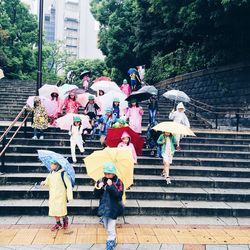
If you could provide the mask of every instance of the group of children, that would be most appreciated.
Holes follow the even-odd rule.
[[[115,231],[116,219],[123,212],[122,197],[124,189],[123,182],[116,176],[116,166],[112,163],[108,162],[103,165],[104,177],[96,183],[94,191],[95,196],[100,199],[98,211],[98,215],[102,217],[106,229],[108,233],[108,238],[106,244],[106,249],[110,250],[114,249],[116,242],[116,235]],[[124,110],[120,110],[119,105],[120,102],[118,98],[113,98],[113,106],[105,110],[105,114],[101,115],[97,112],[100,108],[95,102],[95,97],[90,95],[87,103],[83,110],[84,114],[88,115],[94,132],[95,133],[99,127],[100,142],[104,143],[108,132],[108,128],[128,126],[138,133],[142,133],[142,117],[144,113],[143,109],[138,103],[136,99],[132,99],[129,104],[129,107]],[[73,194],[71,182],[69,177],[60,164],[55,160],[51,160],[51,171],[45,181],[40,184],[49,187],[49,215],[55,217],[56,223],[51,229],[52,231],[62,229],[68,229],[67,202],[73,199]],[[158,102],[156,97],[151,97],[148,104],[149,114],[149,128],[147,132],[147,143],[152,150],[151,155],[157,147],[157,156],[163,157],[163,168],[162,175],[166,180],[167,184],[171,183],[169,172],[170,165],[173,159],[175,149],[180,150],[180,141],[181,137],[167,132],[162,133],[154,131],[152,128],[157,123],[156,116],[158,109]],[[75,113],[73,123],[69,131],[72,161],[77,162],[75,151],[76,144],[82,154],[84,151],[82,136],[85,129],[82,125],[81,118],[77,115],[80,105],[76,100],[75,94],[70,94],[63,105],[67,113]],[[38,133],[40,131],[40,139],[44,138],[43,130],[48,127],[48,116],[45,109],[41,104],[41,100],[38,97],[34,99],[33,118],[34,135],[33,139],[37,139]],[[176,122],[189,126],[189,122],[185,114],[185,109],[183,103],[178,103],[176,112],[173,109],[168,117]],[[134,163],[137,164],[137,155],[129,134],[124,132],[121,137],[121,141],[116,147],[126,147],[130,149],[134,159]],[[61,112],[62,114],[62,109],[58,109],[56,114],[53,117],[53,124]],[[53,94],[54,101],[58,101],[57,96]],[[63,171],[64,181],[62,181],[62,173]],[[128,125],[125,123],[128,118]],[[130,93],[126,90],[126,94]],[[124,82],[125,86],[128,83]],[[123,85],[123,92],[125,90]]]

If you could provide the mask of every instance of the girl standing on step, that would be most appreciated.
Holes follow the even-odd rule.
[[[94,191],[95,196],[100,199],[99,204],[98,212],[98,216],[102,217],[104,224],[105,229],[107,230],[108,236],[106,243],[106,250],[114,250],[116,243],[116,220],[118,216],[122,215],[123,211],[122,199],[124,187],[122,181],[118,178],[116,174],[117,172],[116,167],[113,163],[107,162],[103,166],[104,177],[96,183]]]
[[[50,118],[50,125],[56,126],[56,120],[58,117],[58,115],[62,113],[62,103],[59,97],[59,94],[55,92],[51,93],[51,101],[52,101],[55,108],[55,112],[52,114],[51,114],[49,118]]]
[[[51,229],[51,231],[54,231],[62,229],[66,229],[68,228],[67,205],[67,201],[73,200],[73,196],[72,185],[70,179],[68,175],[60,164],[55,160],[51,160],[51,171],[47,177],[46,180],[41,182],[41,186],[48,186],[49,190],[49,216],[55,217],[56,223]],[[61,217],[63,220],[63,226],[61,223]]]
[[[85,151],[83,145],[83,141],[82,137],[83,129],[81,122],[81,118],[77,116],[76,115],[73,119],[73,124],[70,129],[69,134],[72,137],[70,137],[71,155],[73,163],[75,163],[77,162],[75,150],[76,150],[76,145],[77,145],[82,155],[84,151]]]
[[[132,129],[137,133],[141,133],[142,129],[142,116],[144,113],[144,112],[141,106],[139,106],[137,101],[135,100],[137,99],[131,99],[130,104],[128,110],[127,108],[126,116],[129,120],[129,125],[131,129]]]
[[[64,107],[66,110],[66,114],[71,113],[77,114],[78,112],[79,107],[81,106],[79,102],[76,101],[76,97],[74,93],[70,93],[68,97],[66,99],[64,103]]]
[[[32,138],[33,139],[38,139],[38,138],[38,134],[40,137],[39,137],[40,139],[44,139],[44,130],[48,128],[48,115],[45,109],[42,105],[41,102],[41,100],[38,96],[34,98],[34,108],[32,108],[28,106],[27,109],[28,110],[33,112],[33,121],[32,126],[34,129],[34,134]]]
[[[162,176],[164,176],[167,182],[167,184],[171,184],[171,182],[169,174],[170,164],[172,164],[172,160],[174,155],[175,150],[175,146],[176,140],[174,136],[171,133],[167,132],[163,132],[159,137],[157,141],[157,144],[161,145],[162,150],[161,154],[163,158],[163,162],[164,166],[162,174]]]
[[[131,138],[129,134],[127,132],[123,132],[122,136],[121,137],[122,142],[119,143],[117,147],[125,147],[130,149],[132,153],[134,161],[134,164],[137,164],[137,156],[133,143],[131,142]]]
[[[185,113],[185,108],[182,102],[181,102],[177,105],[177,109],[176,111],[172,110],[172,111],[169,115],[169,119],[173,120],[175,122],[179,123],[188,127],[190,127],[190,124],[188,119]],[[183,137],[180,134],[179,135],[175,135],[176,139],[176,146],[177,151],[179,151],[181,150],[180,145],[180,139]]]

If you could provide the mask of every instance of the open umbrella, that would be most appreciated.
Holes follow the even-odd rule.
[[[184,125],[174,122],[162,122],[153,127],[153,129],[157,131],[168,132],[174,134],[186,135],[195,136],[195,135],[192,130],[188,127]]]
[[[1,80],[4,76],[5,78],[3,70],[1,68],[0,70],[0,78]]]
[[[102,76],[97,78],[92,82],[96,83],[94,82],[105,81],[111,81],[113,80],[109,77],[105,76]]]
[[[113,106],[113,102],[114,98],[118,98],[120,101],[120,106],[119,104],[120,110],[123,110],[128,107],[128,104],[126,100],[125,102],[126,97],[127,97],[123,92],[119,91],[120,92],[112,90],[102,96],[99,96],[99,99],[101,103],[102,111],[106,110],[105,109]]]
[[[57,119],[56,123],[56,127],[57,127],[63,130],[70,130],[70,129],[73,124],[73,118],[77,116],[78,117],[80,117],[82,123],[82,127],[91,129],[92,128],[89,122],[89,116],[85,115],[73,114],[74,113],[69,113]]]
[[[86,75],[90,75],[91,73],[91,71],[86,70],[84,71],[80,74],[80,79],[84,79],[82,78]]]
[[[114,82],[110,81],[106,81],[102,80],[103,81],[94,82],[96,83],[92,84],[91,89],[93,89],[95,91],[103,90],[105,93],[111,91],[111,90],[118,91],[119,93],[120,89],[119,86]]]
[[[41,101],[42,106],[44,107],[46,111],[49,116],[54,114],[57,110],[57,108],[53,102],[49,99],[45,97],[41,96],[39,96],[39,97]],[[26,102],[26,104],[32,108],[34,107],[34,98],[37,96],[29,96]]]
[[[128,133],[135,148],[137,155],[141,155],[142,154],[142,150],[144,143],[144,139],[129,127],[123,127],[121,128],[109,128],[108,131],[107,136],[105,140],[105,144],[110,147],[117,147],[118,145],[121,141],[121,137],[124,131]]]
[[[132,154],[130,150],[126,148],[104,148],[106,149],[102,150],[95,151],[84,159],[84,162],[86,167],[87,173],[90,177],[96,181],[97,181],[104,176],[103,171],[103,164],[109,162],[114,163],[117,169],[117,176],[121,179],[123,183],[125,188],[127,188],[133,184],[133,174],[134,162]]]
[[[51,171],[51,165],[50,161],[52,160],[56,160],[68,174],[71,180],[72,186],[74,186],[75,182],[75,173],[74,169],[67,159],[65,158],[60,154],[56,153],[52,151],[46,150],[37,150],[38,152],[38,157],[49,171]]]
[[[176,101],[181,102],[190,102],[190,99],[187,94],[182,91],[176,90],[172,90],[165,92],[163,95],[165,98]]]
[[[75,85],[67,84],[65,84],[63,85],[58,88],[59,90],[59,97],[64,100],[68,95],[67,92],[74,89],[78,89],[79,88]]]
[[[84,89],[76,88],[71,90],[70,90],[65,93],[66,94],[68,95],[72,93],[76,95],[82,94],[86,92]]]
[[[39,96],[43,96],[49,98],[51,98],[51,94],[54,93],[58,93],[59,95],[59,90],[57,86],[55,85],[46,84],[42,86],[39,90]]]
[[[143,101],[148,100],[151,96],[156,95],[158,94],[158,90],[153,86],[145,86],[136,91],[131,93],[126,99],[128,101],[130,101],[132,99],[136,99],[138,101]]]
[[[138,70],[134,68],[129,68],[128,73],[129,74],[131,74],[135,72],[136,73],[138,73]]]

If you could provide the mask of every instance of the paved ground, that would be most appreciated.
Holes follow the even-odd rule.
[[[124,218],[119,219],[117,227],[117,235],[118,245],[116,249],[125,250],[135,249],[140,250],[146,249],[153,250],[239,250],[250,250],[250,218],[229,218],[207,217],[138,217],[129,216]],[[18,217],[0,217],[0,250],[5,249],[63,249],[72,250],[83,249],[100,250],[105,248],[106,233],[102,225],[99,226],[97,217],[79,216],[71,217],[71,227],[67,230],[61,230],[57,232],[51,232],[50,228],[54,220],[48,217],[38,217],[20,216]]]

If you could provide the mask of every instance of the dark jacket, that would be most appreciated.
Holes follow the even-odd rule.
[[[107,185],[107,180],[109,180],[105,177],[104,176],[101,180],[97,181],[94,191],[94,195],[95,197],[100,199],[98,211],[98,216],[102,216],[112,218],[110,219],[115,219],[123,213],[122,197],[124,188],[122,181],[115,175],[112,179],[112,185],[110,186]],[[100,182],[104,182],[104,186],[100,189],[98,189],[98,186]]]
[[[159,111],[158,110],[158,103],[157,99],[153,97],[154,98],[150,98],[149,101],[148,105],[148,109],[153,110]]]

